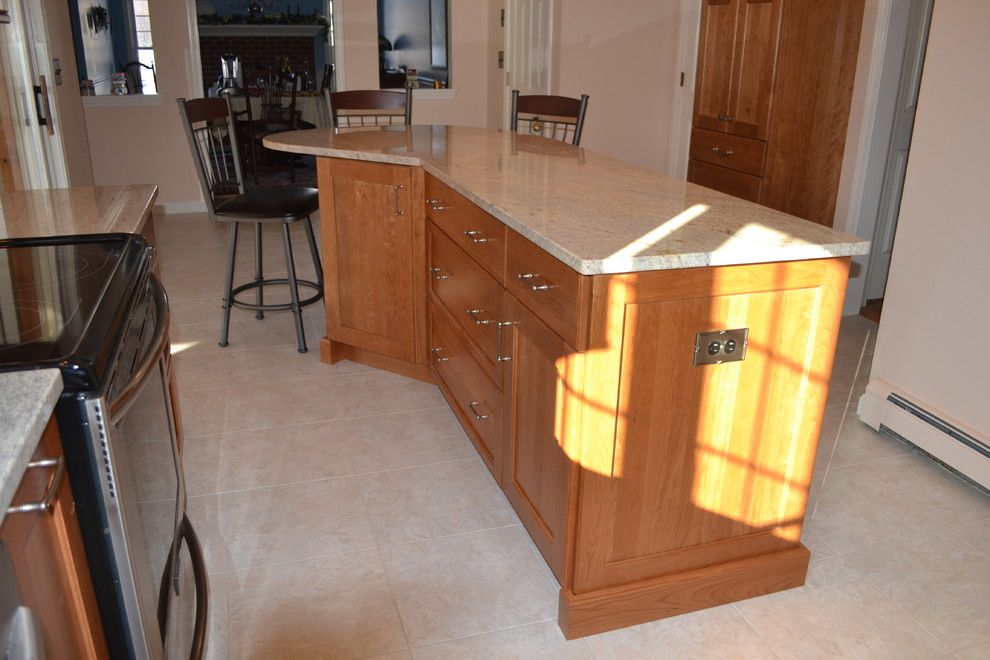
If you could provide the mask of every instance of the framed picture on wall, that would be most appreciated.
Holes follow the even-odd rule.
[[[448,66],[447,51],[448,36],[447,31],[447,0],[430,0],[430,22],[431,44],[431,68],[441,70],[446,70]]]

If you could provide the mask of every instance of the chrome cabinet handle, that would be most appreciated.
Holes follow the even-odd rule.
[[[6,514],[18,513],[51,512],[54,507],[54,502],[64,474],[65,463],[63,456],[56,458],[50,458],[33,461],[28,464],[28,469],[55,468],[55,472],[41,501],[26,504],[8,507]]]
[[[404,189],[404,185],[393,185],[395,196],[395,205],[394,210],[396,216],[403,216],[404,212],[401,207],[400,191]]]
[[[720,157],[730,157],[734,155],[734,150],[723,150],[716,146],[711,148],[713,152]]]
[[[511,361],[511,355],[502,355],[503,332],[503,328],[514,325],[512,321],[500,321],[497,325],[496,362],[504,362]]]
[[[445,205],[445,201],[438,199],[427,199],[426,204],[436,211],[442,211],[446,210],[451,207]]]
[[[729,115],[723,114],[719,113],[721,114],[718,114],[718,121],[734,121],[736,117]]]
[[[472,243],[481,244],[490,242],[491,239],[484,237],[481,231],[477,230],[465,230],[464,235],[468,237]]]
[[[492,319],[488,319],[480,318],[477,316],[485,311],[481,309],[468,309],[465,313],[472,319],[475,324],[480,326],[484,325],[488,325],[494,322]]]
[[[432,267],[430,271],[434,280],[442,280],[449,279],[451,276],[449,272],[445,268],[441,267]]]
[[[466,404],[474,416],[476,420],[485,420],[490,418],[490,414],[483,414],[478,412],[476,406],[480,405],[480,401],[471,401]]]
[[[520,274],[517,274],[517,278],[527,284],[531,291],[537,292],[542,291],[547,291],[556,286],[548,281],[541,275],[533,273],[524,273]]]
[[[441,363],[449,361],[450,358],[442,355],[445,349],[441,347],[435,347],[431,349],[431,353],[433,354],[434,360]]]

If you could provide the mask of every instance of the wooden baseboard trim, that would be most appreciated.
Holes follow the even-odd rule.
[[[644,583],[636,583],[583,594],[574,594],[566,589],[560,591],[558,623],[567,640],[669,617],[804,585],[810,553],[802,544],[792,549],[669,575]]]
[[[432,384],[435,383],[426,365],[407,362],[396,358],[331,340],[326,337],[320,337],[320,359],[326,364],[332,364],[345,359],[377,368]]]

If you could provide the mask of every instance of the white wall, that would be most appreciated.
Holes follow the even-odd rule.
[[[908,394],[919,405],[942,414],[950,420],[990,439],[990,304],[990,188],[987,175],[988,141],[984,127],[986,110],[990,105],[990,85],[985,84],[990,70],[990,3],[985,0],[935,1],[912,144],[885,300],[871,375],[871,388],[884,382]]]

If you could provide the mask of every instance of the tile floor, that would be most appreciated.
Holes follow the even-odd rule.
[[[157,226],[162,271],[174,311],[173,344],[186,437],[190,514],[205,544],[212,576],[210,658],[727,658],[987,658],[990,651],[990,498],[903,445],[860,424],[854,407],[867,382],[876,325],[857,316],[844,320],[804,539],[814,556],[804,588],[574,641],[564,641],[555,624],[557,585],[435,387],[352,363],[321,365],[317,351],[322,309],[306,310],[310,354],[297,354],[290,316],[280,312],[259,323],[247,312],[235,310],[228,350],[216,345],[226,232],[198,215],[160,217]],[[276,233],[266,234],[265,255],[273,276],[284,269]],[[237,265],[246,276],[252,269],[247,240]]]

